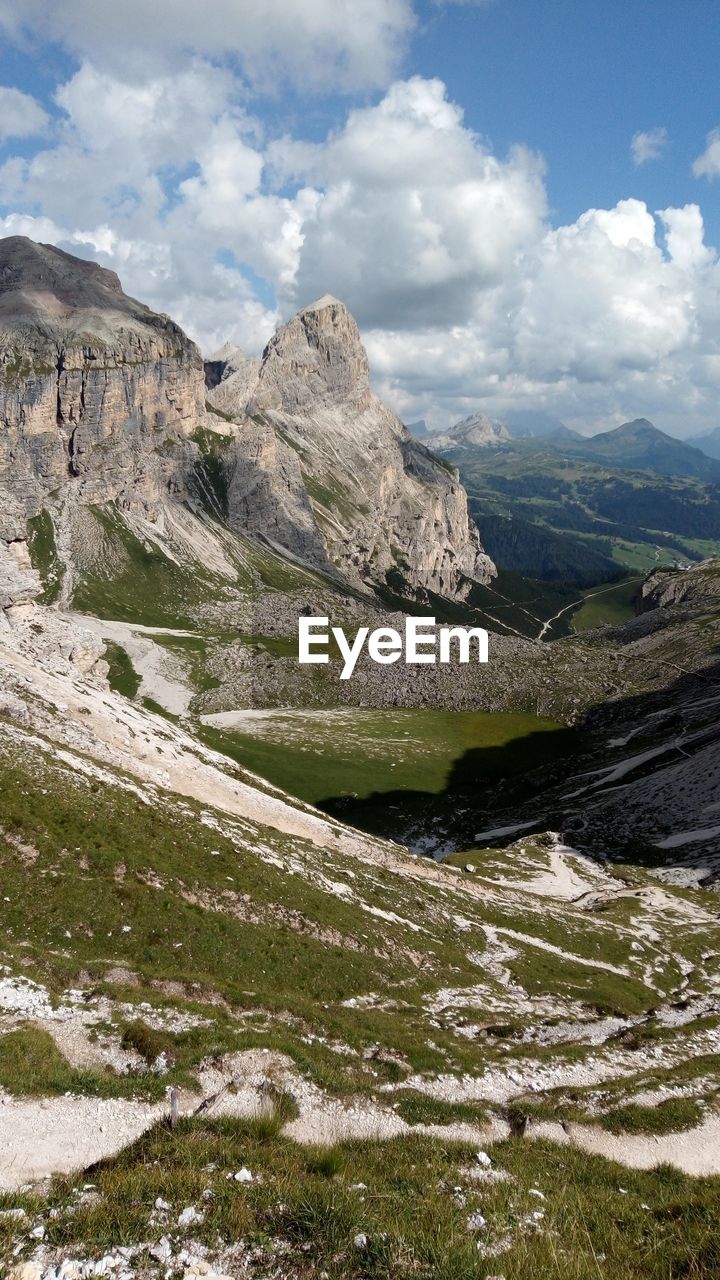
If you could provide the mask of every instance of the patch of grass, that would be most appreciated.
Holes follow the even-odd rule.
[[[55,603],[61,591],[65,570],[58,556],[53,522],[50,513],[45,510],[27,521],[27,534],[28,548],[33,566],[39,572],[43,585],[43,592],[40,598],[41,602],[47,605]]]
[[[696,1127],[702,1120],[702,1109],[696,1100],[689,1098],[674,1098],[663,1101],[656,1106],[646,1106],[630,1103],[607,1112],[599,1117],[600,1125],[614,1133],[630,1133],[660,1135],[688,1130]]]
[[[111,641],[105,641],[106,649],[104,657],[109,666],[108,678],[111,688],[116,692],[130,699],[135,699],[142,682],[140,677],[135,670],[131,660],[125,649],[120,645]]]
[[[396,1091],[393,1095],[394,1108],[399,1116],[409,1124],[446,1125],[463,1123],[481,1124],[488,1119],[489,1107],[482,1103],[450,1103],[424,1094],[408,1091]]]
[[[299,1116],[299,1110],[294,1098],[288,1091],[273,1089],[265,1096],[265,1106],[262,1111],[248,1120],[248,1126],[253,1139],[259,1142],[268,1142],[278,1137],[285,1125]]]
[[[143,1092],[159,1098],[165,1090],[159,1083],[149,1078],[140,1082],[137,1077],[121,1077],[108,1070],[77,1070],[72,1068],[60,1052],[48,1032],[31,1025],[24,1025],[0,1036],[0,1086],[13,1095],[45,1096],[62,1095],[68,1092],[103,1097],[126,1097]]]
[[[168,709],[149,696],[145,696],[142,700],[143,706],[149,711],[166,719],[175,724],[180,724],[181,717]]]
[[[184,1206],[202,1206],[205,1218],[177,1241],[176,1249],[203,1243],[212,1258],[240,1243],[254,1246],[254,1263],[266,1274],[354,1280],[474,1280],[501,1274],[509,1280],[692,1280],[716,1280],[720,1258],[716,1225],[720,1201],[720,1179],[687,1177],[667,1167],[647,1172],[629,1170],[567,1147],[513,1139],[492,1147],[492,1162],[506,1177],[492,1184],[475,1181],[475,1147],[412,1136],[381,1142],[348,1142],[326,1150],[299,1147],[281,1136],[259,1138],[248,1121],[226,1119],[182,1121],[174,1132],[160,1125],[119,1156],[93,1168],[94,1197],[79,1198],[74,1180],[57,1178],[46,1198],[21,1194],[0,1200],[0,1206],[22,1207],[45,1227],[44,1247],[69,1255],[99,1256],[118,1242],[151,1245],[170,1232]],[[251,1170],[253,1182],[240,1184],[227,1176],[243,1166]],[[0,1257],[9,1258],[13,1244],[0,1231]],[[486,1223],[469,1230],[468,1218],[480,1210]],[[163,1216],[152,1208],[159,1196],[171,1206]],[[29,1256],[34,1243],[26,1238],[19,1259]],[[477,1245],[490,1252],[485,1260]]]
[[[429,710],[376,710],[350,709],[331,713],[313,714],[275,712],[253,733],[205,728],[201,733],[208,743],[285,790],[311,803],[342,796],[366,799],[376,793],[406,790],[438,795],[448,787],[459,788],[474,779],[487,781],[525,771],[546,761],[555,749],[555,738],[561,750],[567,733],[559,723],[520,713],[452,712]]]
[[[150,1066],[162,1055],[173,1057],[174,1044],[170,1035],[151,1027],[144,1020],[139,1019],[129,1024],[125,1029],[122,1036],[121,1044],[124,1049],[134,1049]]]
[[[221,585],[198,562],[178,564],[167,557],[155,545],[143,542],[133,534],[117,511],[110,507],[86,508],[88,518],[94,518],[100,526],[105,550],[102,564],[82,573],[74,589],[73,604],[76,609],[98,617],[161,627],[174,627],[193,630],[193,611],[219,590]]]
[[[609,588],[603,588],[586,594],[584,604],[572,617],[572,630],[578,633],[603,625],[621,625],[635,616],[635,605],[643,578],[635,577],[623,581]]]

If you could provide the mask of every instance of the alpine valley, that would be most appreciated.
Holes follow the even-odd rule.
[[[175,322],[127,296],[112,271],[16,235],[0,242],[0,1267],[16,1280],[224,1276],[470,1280],[713,1277],[720,1266],[716,1223],[720,1196],[720,925],[720,461],[640,420],[588,440],[551,423],[543,434],[475,415],[440,436],[414,436],[374,393],[360,331],[343,303],[327,294],[282,325],[257,361],[228,344],[207,360]],[[403,627],[410,614],[491,631],[488,665],[379,666],[364,655],[344,682],[338,652],[325,667],[297,664],[298,617],[328,617],[344,629]]]

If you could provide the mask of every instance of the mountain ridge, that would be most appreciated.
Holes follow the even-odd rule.
[[[161,538],[183,508],[226,523],[235,534],[257,540],[358,590],[394,590],[406,596],[433,590],[452,599],[466,596],[473,580],[487,581],[495,571],[468,516],[464,492],[452,470],[414,442],[396,416],[370,392],[368,360],[356,326],[347,309],[329,294],[302,310],[271,339],[258,363],[227,347],[206,367],[195,344],[171,321],[124,294],[117,276],[94,263],[18,236],[0,241],[0,410],[0,533],[7,541],[26,538],[26,523],[50,511],[66,556],[87,534],[86,510],[111,505],[126,519],[139,521]]]

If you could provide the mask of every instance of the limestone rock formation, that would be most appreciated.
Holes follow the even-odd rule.
[[[412,438],[396,416],[371,392],[368,362],[356,324],[345,307],[328,295],[298,314],[270,340],[259,362],[227,344],[204,367],[199,350],[174,322],[124,294],[117,276],[96,264],[19,236],[0,240],[0,539],[6,544],[28,537],[28,520],[49,517],[61,568],[81,554],[88,507],[113,506],[144,537],[162,537],[183,505],[205,510],[205,518],[226,520],[232,532],[257,540],[355,587],[410,596],[430,592],[459,600],[495,572],[467,515],[466,497],[455,472]],[[72,572],[64,578],[63,599],[70,600]]]
[[[388,587],[400,594],[430,591],[452,599],[467,596],[474,581],[487,582],[494,574],[494,567],[481,548],[477,531],[467,515],[466,496],[456,472],[411,436],[399,419],[371,390],[368,360],[355,322],[343,303],[327,294],[284,325],[267,345],[253,383],[244,364],[207,393],[211,404],[235,415],[239,425],[232,458],[233,473],[229,489],[229,518],[233,525],[268,537],[322,568],[332,567],[358,586]],[[248,476],[254,477],[250,502]]]
[[[20,236],[0,240],[0,537],[24,537],[26,519],[63,502],[71,495],[84,505],[120,499],[121,505],[152,510],[164,490],[175,485],[176,446],[188,453],[187,438],[204,414],[201,356],[197,348],[174,322],[124,295],[115,272]]]

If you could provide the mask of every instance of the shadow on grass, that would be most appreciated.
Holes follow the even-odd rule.
[[[431,853],[436,833],[438,845],[451,844],[464,847],[471,843],[480,821],[494,812],[506,787],[522,778],[524,797],[529,798],[543,790],[547,783],[549,768],[561,776],[566,772],[567,762],[583,749],[584,735],[581,730],[567,728],[551,732],[534,732],[502,744],[469,748],[454,762],[448,773],[444,788],[439,792],[406,789],[378,790],[363,798],[350,794],[332,795],[315,802],[317,807],[332,816],[375,835],[380,835]]]

